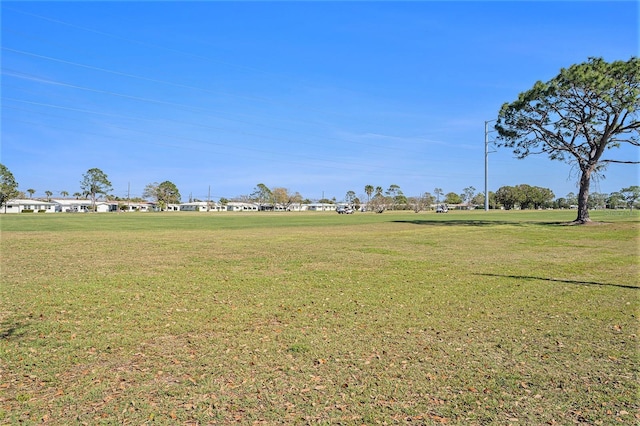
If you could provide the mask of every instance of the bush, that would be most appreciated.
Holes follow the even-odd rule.
[[[20,212],[23,213],[32,213],[35,211],[32,209],[24,209]]]

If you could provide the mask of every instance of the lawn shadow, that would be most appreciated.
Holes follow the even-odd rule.
[[[510,278],[526,280],[542,280],[552,282],[556,282],[573,284],[582,285],[609,286],[630,289],[636,290],[640,290],[640,287],[631,285],[623,284],[617,284],[596,282],[590,281],[570,280],[550,278],[539,277],[533,276],[511,275],[499,274],[479,273],[474,275],[495,277],[506,278]]]
[[[562,221],[547,222],[543,221],[522,221],[480,220],[472,220],[462,219],[458,220],[454,219],[439,220],[419,219],[415,219],[413,220],[394,220],[393,223],[408,223],[417,225],[446,226],[475,226],[479,227],[486,226],[509,225],[516,226],[534,225],[549,226],[565,226],[570,225],[570,222]]]
[[[2,323],[0,326],[0,340],[4,340],[8,339],[12,337],[20,337],[26,333],[23,331],[18,332],[23,326],[19,324],[15,323],[10,324],[8,323]]]

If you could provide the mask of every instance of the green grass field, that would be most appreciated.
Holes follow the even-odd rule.
[[[0,216],[2,266],[0,294],[0,424],[341,424],[346,425],[429,424],[637,424],[640,420],[638,397],[639,234],[640,218],[627,212],[593,213],[591,218],[602,223],[589,226],[566,226],[576,212],[475,212],[399,213],[339,215],[334,213],[228,213],[28,214]]]

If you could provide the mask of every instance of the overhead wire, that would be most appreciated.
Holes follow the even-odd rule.
[[[212,63],[224,65],[265,75],[269,75],[283,79],[290,80],[292,76],[285,76],[257,68],[231,62],[218,60],[191,52],[144,41],[129,37],[125,37],[108,32],[97,30],[84,26],[74,24],[64,21],[29,12],[21,11],[13,8],[3,7],[4,9],[52,22],[58,24],[104,36],[128,42],[149,48],[156,49],[178,54]],[[290,104],[282,101],[265,98],[253,97],[253,99],[283,105],[289,105],[298,109],[304,109],[315,112],[323,113],[336,114],[336,112],[331,110],[318,110],[314,108],[310,108],[308,104]],[[16,30],[14,33],[19,34]]]
[[[240,64],[216,60],[210,57],[196,54],[184,50],[172,48],[165,46],[115,34],[79,25],[33,13],[6,7],[4,9],[45,20],[58,24],[108,37],[133,43],[150,48],[162,50],[180,54],[199,59],[204,61],[227,65],[237,68],[274,76],[281,78],[282,76],[265,70]],[[335,110],[318,110],[314,108],[310,108],[308,104],[293,104],[269,98],[241,95],[230,93],[215,91],[205,88],[160,80],[104,68],[87,65],[74,62],[18,50],[19,49],[11,49],[16,53],[21,53],[53,61],[59,61],[67,64],[133,78],[195,90],[202,92],[207,92],[215,94],[223,94],[228,96],[260,101],[280,105],[284,105],[293,107],[297,110],[307,110],[324,114],[341,115]],[[379,148],[390,148],[381,145],[377,145],[358,141],[350,141],[350,143],[358,143],[373,146]],[[417,139],[429,142],[427,139],[418,137]],[[291,131],[290,129],[284,129],[281,128],[278,130]],[[325,139],[340,140],[336,138],[323,138]],[[392,149],[398,150],[397,146]],[[290,80],[289,76],[286,80]]]
[[[171,102],[150,98],[129,95],[107,90],[95,89],[84,86],[80,86],[29,74],[4,68],[6,69],[1,74],[13,77],[37,82],[39,83],[65,87],[96,93],[109,95],[131,100],[169,106],[184,110],[205,113],[210,112],[205,108],[201,108],[179,103]],[[242,131],[233,130],[202,124],[188,123],[182,122],[182,124],[197,125],[201,127],[215,128],[217,130],[228,131],[254,137],[263,138],[292,143],[296,145],[301,144],[322,147],[321,145],[311,143],[299,140],[293,140],[285,138],[268,136]],[[360,145],[364,145],[370,148],[375,147],[394,150],[394,147],[388,147],[371,144],[360,143]],[[52,104],[48,107],[54,107]]]
[[[10,47],[1,46],[6,52],[56,63],[66,66],[73,66],[96,72],[100,72],[131,79],[183,89],[281,105],[292,106],[279,100],[260,97],[255,97],[215,91],[206,88],[159,79],[81,63]],[[126,100],[166,106],[183,110],[211,115],[211,109],[175,102],[133,95],[74,84],[10,69],[3,69],[3,75],[20,79],[103,95],[115,96]],[[46,20],[58,24],[129,42],[133,42],[142,46],[159,49],[190,56],[202,60],[217,62],[208,57],[121,36],[73,24],[56,19],[4,7],[2,8]],[[163,119],[176,124],[195,126],[240,134],[246,136],[269,139],[298,144],[303,144],[321,147],[323,146],[305,141],[293,140],[203,124]],[[215,118],[249,125],[270,128],[276,130],[302,134],[309,138],[345,142],[345,138],[336,138],[316,135],[312,136],[296,130],[266,125],[262,123],[250,122],[221,116]],[[103,123],[106,126],[116,129],[153,135],[168,137],[174,140],[186,140],[202,144],[231,147],[227,145],[181,136],[160,135],[150,132]],[[356,140],[349,140],[348,144],[357,144],[369,148],[378,148],[396,151],[406,151],[406,147],[379,145]],[[53,104],[3,97],[7,101],[27,103],[44,108],[66,109],[73,112],[71,108]],[[357,170],[361,168],[352,163],[347,165],[317,157],[305,157],[315,161],[330,161],[341,166],[335,170]],[[152,121],[146,118],[129,116],[125,117],[111,114],[112,118],[147,121]],[[77,113],[98,114],[109,117],[109,113],[97,111],[75,109]],[[243,147],[241,149],[273,155],[282,155],[282,152],[273,152]],[[226,63],[226,65],[238,67],[257,72],[270,73],[236,64]],[[29,124],[57,128],[46,124],[30,122]],[[166,144],[164,146],[184,149],[186,147]],[[302,107],[314,111],[307,106],[292,105],[297,108]],[[22,110],[25,112],[42,113],[37,111]],[[135,141],[141,143],[154,143],[147,141]],[[309,167],[308,162],[300,165]],[[334,111],[329,111],[331,115],[336,115]],[[328,112],[315,110],[324,113]],[[93,134],[97,136],[105,135]]]
[[[181,136],[155,133],[144,130],[129,128],[106,123],[102,123],[103,126],[108,128],[146,134],[153,136],[167,138],[173,140],[180,140],[197,143],[209,146],[238,149],[245,151],[278,156],[282,153],[243,146],[238,147],[196,138]],[[57,125],[43,124],[44,123],[17,119],[11,120],[27,124],[34,126],[50,128],[119,140],[141,144],[161,146],[182,149],[187,149],[205,152],[210,152],[197,147],[154,142],[148,140],[132,139],[122,137],[91,132],[84,130],[71,129]],[[315,167],[330,168],[336,170],[367,171],[374,167],[363,164],[358,165],[341,163],[331,158],[326,158],[315,156],[311,156],[293,153],[287,153],[290,155],[309,160],[322,161],[323,165],[315,165]],[[60,118],[60,115],[14,107],[3,104],[2,108],[51,116]],[[292,161],[288,159],[287,164],[309,167],[309,163],[304,163]],[[249,157],[255,159],[264,160],[264,155]],[[396,170],[400,173],[404,173],[404,169],[387,168],[390,170]],[[427,175],[420,175],[424,177],[434,177]]]
[[[85,86],[80,86],[19,72],[5,68],[2,74],[8,76],[20,79],[33,81],[44,84],[48,84],[60,86],[86,91],[114,96],[131,100],[165,105],[188,111],[203,113],[221,119],[238,123],[297,133],[310,137],[305,133],[288,129],[257,123],[253,123],[241,120],[211,114],[211,110],[178,103],[164,101],[150,98],[138,97],[111,91],[90,88]],[[324,146],[300,140],[294,140],[286,138],[267,136],[255,133],[235,130],[217,126],[212,126],[199,123],[182,122],[170,119],[162,119],[165,121],[169,121],[203,127],[267,139],[275,139],[281,141],[287,141],[296,144],[301,144],[319,147]],[[356,141],[353,143],[371,148],[377,148],[394,150],[396,148],[386,146],[371,144]],[[325,141],[331,140],[333,141],[344,142],[344,139],[335,138],[324,136],[311,136],[315,139],[320,138]],[[55,105],[48,104],[48,107],[55,108]],[[22,89],[14,86],[18,91]],[[2,99],[9,100],[6,96]],[[47,106],[44,102],[41,106]],[[4,87],[11,87],[9,84]]]
[[[220,94],[220,92],[212,91],[208,89],[146,77],[88,65],[47,56],[35,54],[20,50],[8,48],[3,46],[3,50],[47,60],[89,69],[126,77],[161,84],[202,92],[208,92],[214,94]],[[25,79],[32,78],[43,83],[57,84],[81,90],[95,91],[101,93],[105,93],[115,96],[123,97],[140,101],[160,103],[165,103],[170,106],[192,109],[196,107],[189,106],[146,98],[134,97],[129,95],[108,91],[104,91],[52,80],[40,77],[29,76],[29,74],[16,72],[5,68],[8,71],[6,75]],[[224,116],[220,116],[221,112],[215,111],[219,118],[235,122],[263,127],[293,133],[306,134],[297,130],[241,120]],[[363,145],[369,147],[396,150],[399,148],[358,141],[349,141],[352,143]],[[344,139],[327,136],[323,136],[323,140],[331,140],[340,142],[344,142]],[[256,98],[230,94],[234,96],[250,100],[265,100],[262,98]],[[204,109],[195,109],[201,112]],[[210,113],[210,109],[205,111]]]

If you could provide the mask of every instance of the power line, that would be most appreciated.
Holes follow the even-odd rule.
[[[158,137],[168,138],[172,140],[180,140],[202,144],[209,146],[238,149],[259,154],[252,156],[244,156],[243,159],[250,158],[264,160],[264,154],[282,157],[282,153],[254,148],[242,147],[237,147],[205,140],[181,136],[162,134],[108,124],[102,124],[108,128],[136,132]],[[210,153],[210,150],[199,148],[192,146],[179,145],[167,143],[153,142],[147,140],[133,139],[91,132],[84,130],[71,129],[64,127],[25,120],[13,119],[12,122],[18,122],[34,126],[50,128],[76,133],[109,138],[131,143],[160,146],[184,150],[185,149]],[[304,159],[319,161],[324,162],[321,165],[309,163],[286,160],[286,164],[307,167],[316,167],[324,169],[359,171],[364,172],[371,170],[372,166],[349,163],[343,163],[330,159],[319,157],[315,157],[291,153],[287,153],[287,158],[293,156]],[[41,114],[55,116],[55,114],[51,114],[21,109],[2,104],[2,108],[21,110]],[[396,169],[392,167],[384,167],[387,170],[404,172],[404,169]],[[436,177],[434,176],[420,174],[421,177]],[[416,176],[415,173],[410,176]]]
[[[185,104],[178,103],[150,98],[135,96],[107,90],[96,89],[63,82],[5,68],[2,74],[12,77],[25,80],[32,81],[43,84],[47,84],[107,95],[135,101],[168,106],[180,109],[187,111],[203,113],[210,115],[210,110]],[[225,117],[215,116],[218,118],[239,123],[253,125],[293,133],[297,133],[309,137],[309,135],[299,131],[240,120]],[[398,147],[392,147],[356,141],[349,142],[372,148],[379,148],[397,151]],[[328,140],[337,141],[343,143],[344,139],[328,137],[322,137],[323,140]],[[242,134],[274,139],[271,137],[243,132]],[[289,140],[291,142],[317,146],[317,145],[306,142],[294,141]],[[286,139],[279,138],[277,140],[286,141]],[[411,151],[404,150],[406,153]]]
[[[207,93],[217,94],[244,99],[253,100],[292,107],[297,111],[302,110],[337,116],[343,116],[337,113],[337,109],[321,110],[310,108],[308,104],[294,104],[283,102],[279,99],[241,95],[225,92],[213,91],[206,88],[187,85],[123,72],[79,63],[49,56],[41,55],[32,52],[2,47],[13,52],[51,61],[55,61],[66,64],[141,80],[174,86]],[[215,60],[210,57],[196,54],[184,50],[171,48],[165,46],[147,42],[132,38],[120,36],[112,33],[74,24],[61,20],[29,12],[21,11],[13,8],[3,7],[7,10],[58,24],[108,37],[133,43],[149,48],[158,49],[187,56],[214,63],[223,64],[264,74],[278,77],[280,81],[291,81],[291,77],[239,64]],[[45,43],[49,43],[48,39]]]
[[[246,96],[235,93],[226,93],[192,85],[145,76],[66,60],[62,58],[6,47],[2,47],[6,52],[62,65],[66,67],[76,67],[93,72],[105,73],[117,76],[160,85],[198,92],[263,102],[275,105],[282,105],[293,108],[338,116],[337,109],[321,111],[313,108],[309,108],[309,104],[302,105],[283,102],[279,99],[259,97]],[[95,86],[89,87],[30,74],[20,71],[9,70],[10,74],[5,75],[42,84],[56,85],[62,88],[87,91],[94,94],[114,96],[125,100],[146,103],[194,112],[203,113],[213,117],[213,110],[178,102],[172,102],[167,99],[156,99],[113,91],[100,89]],[[225,63],[208,57],[177,49],[168,48],[164,46],[114,34],[44,16],[17,10],[3,6],[3,10],[8,10],[51,22],[57,25],[63,25],[83,31],[87,31],[98,35],[137,44],[147,49],[160,49],[177,54],[184,55],[204,61],[219,63],[281,78],[283,76],[266,71],[237,64]],[[215,116],[220,119],[254,126],[258,126],[302,135],[307,139],[319,139],[324,142],[331,141],[360,145],[366,148],[377,148],[389,150],[400,153],[407,153],[412,152],[397,143],[393,146],[378,145],[358,140],[350,140],[343,138],[321,137],[289,128],[281,128],[255,122],[244,121],[227,117]],[[6,101],[29,103],[42,108],[68,110],[66,111],[93,114],[98,114],[116,119],[151,122],[156,121],[147,118],[112,114],[103,111],[74,109],[60,105],[48,104],[44,102],[34,102],[12,98],[2,98]],[[227,128],[215,126],[168,119],[163,119],[164,122],[193,126],[240,134],[245,136],[275,140],[285,142],[323,147],[323,145],[308,142],[270,136]],[[146,132],[153,136],[169,137],[174,140],[184,140],[228,148],[233,148],[230,144],[218,144],[209,140],[201,140],[180,136],[175,136]],[[104,125],[114,129],[146,133],[142,130],[117,126],[110,123]],[[334,168],[338,170],[358,170],[343,167],[363,166],[362,162],[342,163],[343,168]],[[272,155],[289,155],[291,153],[260,150],[254,150],[258,153],[268,153]],[[54,128],[46,124],[30,122],[37,126]],[[162,146],[167,146],[185,149],[184,146],[165,144]],[[21,109],[26,112],[43,114],[37,111]],[[307,157],[318,161],[321,157]],[[397,170],[392,167],[385,167],[386,170]],[[190,145],[187,149],[198,149]],[[92,133],[97,136],[107,137],[104,135]],[[300,164],[308,167],[308,162]],[[42,95],[38,94],[38,99],[42,99]],[[261,119],[270,119],[262,115]],[[317,120],[312,125],[319,125]],[[72,68],[62,68],[66,71]],[[421,137],[416,140],[426,140]],[[50,40],[43,40],[44,44]],[[284,79],[285,83],[291,79]],[[388,161],[390,158],[381,158]],[[8,86],[3,83],[4,88]],[[308,124],[312,122],[302,122]]]
[[[270,103],[282,103],[267,98],[233,94],[234,93],[214,91],[209,89],[177,83],[169,81],[146,77],[89,65],[38,54],[10,48],[2,46],[2,49],[10,52],[45,60],[88,69],[94,71],[98,71],[111,74],[165,85],[218,95],[222,95],[240,98],[245,100],[260,101]],[[293,105],[299,108],[300,105]]]

